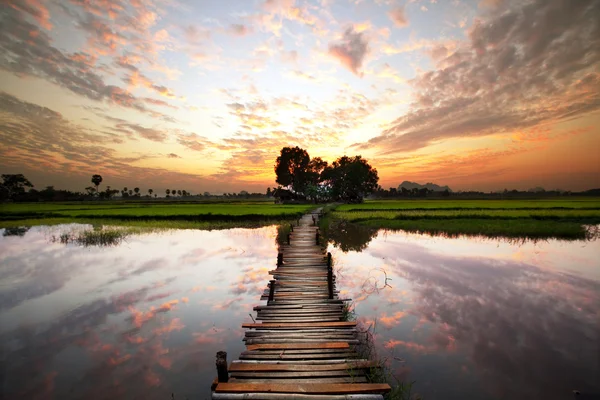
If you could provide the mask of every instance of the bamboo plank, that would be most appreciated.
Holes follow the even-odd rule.
[[[299,349],[346,349],[350,347],[348,343],[326,343],[322,344],[306,343],[299,343],[295,344],[275,344],[257,345],[253,345],[247,346],[247,350],[251,351],[254,350],[261,350],[284,349],[289,350],[294,349],[298,350]]]
[[[248,323],[242,324],[242,328],[267,329],[293,329],[297,328],[312,329],[322,327],[336,327],[334,328],[355,327],[356,325],[356,321],[342,321],[338,322],[310,323],[265,323],[261,324],[253,323]]]
[[[343,394],[380,394],[389,392],[391,389],[389,385],[385,384],[371,384],[367,383],[351,384],[264,384],[239,383],[219,383],[215,389],[215,393],[248,393],[255,392],[278,393],[295,393],[332,395]]]
[[[379,366],[373,361],[364,361],[360,362],[340,363],[333,364],[313,365],[289,364],[261,363],[238,363],[234,362],[230,364],[229,371],[262,372],[273,372],[282,371],[292,372],[290,371],[299,372],[330,371],[349,371],[357,369],[365,369]]]

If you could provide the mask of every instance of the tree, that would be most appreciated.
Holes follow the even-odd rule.
[[[182,190],[177,190],[177,192],[178,196],[182,196]]]
[[[153,189],[150,188],[149,190],[148,188],[148,192],[149,196],[152,196],[153,192]]]
[[[14,199],[18,195],[24,193],[26,187],[30,188],[34,187],[32,183],[22,174],[2,174],[3,181],[1,185],[2,191],[4,195],[8,198]]]
[[[138,196],[139,196],[140,189],[137,187],[136,188],[135,186],[134,191],[137,197]]]
[[[88,195],[92,196],[96,193],[97,189],[91,186],[87,187],[84,189],[87,191]]]
[[[129,196],[132,196],[133,194],[133,190],[130,189],[128,192]]]
[[[309,169],[310,157],[306,150],[297,147],[285,147],[281,149],[280,156],[276,158],[275,170],[277,183],[283,186],[290,187],[295,193],[303,193],[306,187]]]
[[[271,196],[271,189],[269,186],[266,191],[266,196],[269,197]]]
[[[171,192],[171,193],[173,196],[177,195],[177,190],[176,189],[172,189]]]
[[[307,173],[307,182],[317,186],[322,180],[322,172],[326,169],[328,165],[327,161],[322,160],[320,157],[316,157],[311,159],[308,166]]]
[[[325,184],[331,188],[332,197],[336,200],[354,203],[363,201],[364,197],[377,189],[378,185],[378,177],[377,170],[372,167],[368,162],[359,155],[354,157],[343,156],[334,161],[332,165],[327,167],[322,174]]]
[[[97,174],[96,174],[92,176],[91,181],[96,187],[96,193],[100,192],[99,191],[99,185],[103,180],[102,176]]]
[[[167,189],[166,189],[165,193],[166,191],[166,196],[169,197],[170,193],[170,191],[171,190]]]

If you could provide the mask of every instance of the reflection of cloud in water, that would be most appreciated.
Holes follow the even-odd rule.
[[[361,254],[338,255],[345,267],[346,278],[341,285],[351,285],[350,292],[362,291],[361,281],[372,270],[381,266],[394,278],[394,289],[387,288],[374,298],[368,298],[364,307],[359,307],[358,315],[369,313],[368,304],[396,298],[395,293],[408,290],[413,302],[393,301],[382,304],[374,316],[386,328],[381,333],[384,347],[403,352],[414,352],[432,357],[455,351],[459,352],[475,363],[473,372],[484,384],[489,393],[480,397],[561,399],[570,396],[572,389],[599,392],[599,340],[600,282],[565,270],[516,261],[505,247],[495,252],[490,243],[473,243],[471,252],[463,251],[464,246],[453,249],[451,240],[422,241],[413,238],[404,241],[405,235],[388,234],[385,240],[378,238]],[[548,241],[543,247],[544,254],[564,259],[570,254],[564,247],[569,245],[574,257],[582,258],[578,244]],[[419,330],[410,330],[411,321],[404,322],[405,312],[427,321]],[[455,361],[445,365],[442,357],[438,367],[447,370],[456,368]],[[427,361],[421,356],[413,359],[413,370]],[[437,381],[435,377],[414,376],[410,379]],[[588,254],[584,262],[597,264],[598,260]],[[567,264],[559,260],[551,265]],[[515,246],[513,252],[525,251]],[[473,392],[465,388],[463,394]],[[460,380],[454,384],[460,388]]]
[[[208,394],[214,371],[214,355],[216,350],[239,352],[242,348],[240,324],[257,299],[256,288],[268,280],[267,267],[253,267],[274,264],[277,249],[273,239],[276,229],[272,227],[243,232],[244,230],[206,232],[189,230],[130,237],[126,245],[101,249],[59,245],[47,242],[43,228],[33,228],[22,237],[0,237],[0,335],[5,395],[17,398],[169,398],[174,392],[177,398],[203,398]],[[245,292],[237,294],[230,291],[232,282],[244,285]]]

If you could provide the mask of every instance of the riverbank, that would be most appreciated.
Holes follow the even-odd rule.
[[[573,240],[585,239],[596,233],[588,227],[600,224],[600,198],[587,198],[585,199],[530,200],[386,200],[370,201],[360,204],[344,204],[333,209],[329,214],[332,223],[337,225],[341,222],[355,224],[365,227],[376,229],[402,230],[411,232],[453,236],[461,235],[537,239],[555,238]]]
[[[309,204],[293,205],[281,205],[268,202],[188,203],[159,203],[151,201],[129,202],[109,201],[99,202],[67,203],[13,203],[0,205],[0,228],[22,226],[51,225],[71,223],[86,223],[98,225],[133,226],[143,228],[198,229],[224,229],[236,227],[257,227],[284,223],[298,218],[315,206]]]

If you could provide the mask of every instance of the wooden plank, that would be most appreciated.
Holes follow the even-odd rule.
[[[308,372],[304,371],[280,372],[282,371],[274,372],[244,372],[230,371],[230,377],[252,378],[308,378],[331,377],[362,377],[366,375],[366,369],[360,369],[358,370],[349,370],[327,371],[310,371]]]
[[[246,354],[242,352],[239,357],[240,360],[307,360],[330,359],[335,359],[342,358],[346,359],[359,358],[356,352],[335,353],[299,354],[288,354],[282,351],[282,353],[278,354],[255,354],[257,353]]]
[[[252,345],[247,345],[247,350],[251,351],[256,350],[262,350],[295,349],[299,350],[300,349],[346,349],[350,347],[348,343],[339,343],[331,342],[329,343],[316,344],[314,343],[306,343],[284,344],[274,344]]]
[[[300,384],[309,383],[367,383],[368,381],[365,376],[347,376],[343,377],[309,377],[301,379],[296,378],[292,379],[273,377],[262,377],[242,378],[242,377],[230,379],[229,382],[234,383],[270,383],[289,384],[302,383]]]
[[[242,328],[253,329],[296,329],[294,328],[313,329],[322,327],[335,328],[356,327],[356,321],[341,321],[339,322],[308,323],[246,323],[242,324]]]
[[[211,398],[214,400],[384,400],[382,394],[365,394],[323,395],[288,393],[283,394],[279,393],[217,393],[213,392]]]
[[[229,371],[248,372],[275,372],[279,371],[296,372],[332,371],[350,371],[356,369],[365,369],[379,366],[375,361],[367,361],[365,362],[356,362],[346,363],[305,365],[299,364],[251,363],[231,363],[229,367]]]
[[[229,383],[219,383],[214,391],[217,393],[250,393],[255,392],[278,393],[295,393],[332,395],[341,394],[379,394],[389,392],[391,389],[388,384],[372,384],[368,383],[348,384],[275,384]]]

